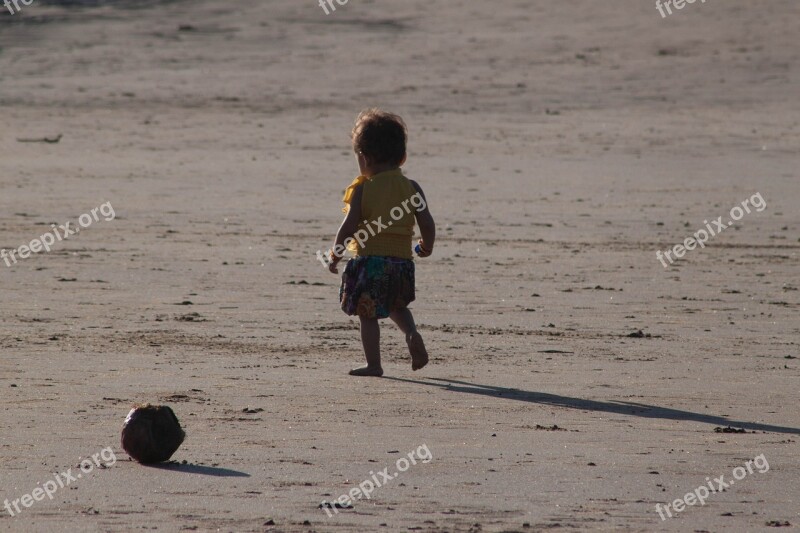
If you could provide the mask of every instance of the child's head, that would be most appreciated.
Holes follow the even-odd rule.
[[[352,133],[352,139],[354,150],[361,164],[362,159],[367,168],[383,170],[397,168],[404,164],[406,157],[407,129],[404,121],[398,116],[373,107],[361,112],[357,118]]]

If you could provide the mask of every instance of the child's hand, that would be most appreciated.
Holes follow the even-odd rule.
[[[432,254],[432,250],[427,249],[422,239],[420,239],[419,241],[418,239],[417,255],[422,258],[428,257]]]
[[[337,266],[339,261],[340,261],[340,258],[334,256],[334,254],[331,254],[330,261],[328,265],[328,269],[331,273],[338,274],[338,270]]]

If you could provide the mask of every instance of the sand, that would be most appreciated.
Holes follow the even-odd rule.
[[[0,501],[18,499],[109,446],[117,457],[13,516],[0,508],[0,530],[6,531],[653,531],[757,531],[774,524],[800,525],[799,387],[800,383],[800,245],[798,4],[792,0],[698,1],[663,19],[650,1],[350,1],[327,16],[314,1],[156,2],[82,8],[37,0],[17,14],[0,13],[0,248],[15,248],[109,201],[116,215],[1,271],[3,293],[0,315]],[[384,379],[352,378],[346,372],[363,361],[356,322],[338,309],[338,281],[313,256],[330,244],[341,217],[341,192],[357,173],[347,135],[358,110],[377,104],[404,115],[411,131],[406,173],[424,186],[440,235],[433,257],[418,261],[415,315],[432,356],[428,368],[412,373],[402,337],[389,323],[383,328]],[[132,403],[168,403],[188,433],[171,467],[138,466],[120,449],[119,432]],[[665,269],[656,257],[758,193],[766,203]],[[331,518],[318,505],[356,487],[425,445],[432,455]],[[764,454],[770,470],[749,472],[729,488],[662,521],[656,509]],[[18,142],[60,135],[59,143]],[[718,433],[729,425],[747,433]]]

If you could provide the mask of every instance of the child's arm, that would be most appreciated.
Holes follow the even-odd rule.
[[[363,192],[363,186],[358,186],[353,192],[349,209],[337,233],[332,250],[331,261],[328,267],[330,272],[334,273],[338,273],[337,265],[347,249],[343,243],[357,231],[361,216],[361,204]]]
[[[412,180],[411,183],[423,200],[423,204],[418,208],[415,215],[417,223],[419,227],[422,238],[419,243],[422,249],[418,255],[421,257],[427,257],[432,254],[435,242],[436,234],[436,229],[434,220],[430,212],[424,192],[417,182]]]

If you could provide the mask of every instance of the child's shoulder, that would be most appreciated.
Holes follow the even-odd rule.
[[[421,192],[422,191],[421,187],[417,181],[413,179],[409,178],[407,178],[409,182],[417,192]]]

